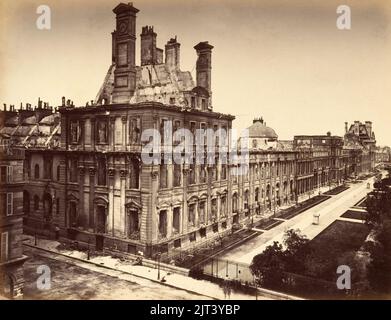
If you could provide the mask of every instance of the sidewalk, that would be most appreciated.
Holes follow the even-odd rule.
[[[92,257],[88,261],[86,253],[74,250],[58,250],[57,248],[60,243],[55,241],[43,239],[39,239],[36,248],[34,245],[34,237],[24,236],[28,239],[23,242],[30,247],[43,250],[47,253],[51,253],[52,256],[58,255],[64,257],[72,258],[74,264],[84,268],[91,269],[87,265],[94,266],[91,270],[96,271],[96,266],[121,272],[160,283],[160,284],[173,287],[214,299],[223,300],[225,299],[222,288],[211,282],[204,280],[197,280],[189,277],[160,270],[160,279],[165,278],[166,282],[163,283],[158,280],[158,270],[156,269],[143,266],[133,266],[131,261],[124,261],[108,256],[102,256]],[[234,292],[232,292],[230,299],[235,300],[255,300],[255,296]],[[268,296],[263,296],[259,292],[257,300],[273,300]]]

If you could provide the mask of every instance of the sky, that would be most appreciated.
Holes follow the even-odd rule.
[[[181,69],[195,74],[196,53],[193,46],[202,40],[214,45],[212,62],[213,111],[235,114],[234,128],[247,128],[255,117],[263,117],[268,125],[274,129],[282,140],[292,139],[295,134],[325,134],[329,131],[336,135],[344,135],[344,121],[351,123],[355,120],[372,121],[378,145],[391,145],[391,26],[391,0],[148,0],[133,0],[134,6],[138,8],[136,62],[140,64],[140,35],[142,26],[152,24],[158,35],[158,47],[163,48],[168,39],[176,35],[181,45]],[[95,98],[111,62],[111,33],[115,27],[115,17],[112,10],[119,2],[118,0],[18,0],[1,0],[0,8],[0,103],[19,105],[25,103],[37,104],[38,97],[54,106],[60,105],[62,96],[69,98],[77,105],[82,105]],[[351,9],[352,30],[339,30],[336,26],[338,5],[348,5]],[[51,8],[51,30],[40,30],[36,27],[37,7],[44,4]]]

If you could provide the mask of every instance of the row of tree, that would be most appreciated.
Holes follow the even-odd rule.
[[[367,270],[367,278],[373,293],[388,296],[391,294],[391,169],[388,172],[388,177],[381,180],[374,184],[375,190],[371,193],[369,195],[366,201],[367,212],[365,215],[365,223],[373,229],[374,241],[367,244],[366,249],[371,257]]]

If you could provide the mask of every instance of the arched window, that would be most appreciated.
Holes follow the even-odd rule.
[[[53,161],[53,160],[52,156],[44,156],[44,161],[43,166],[44,168],[43,173],[44,179],[52,179]]]
[[[238,208],[238,202],[237,193],[235,193],[232,198],[232,210],[235,214],[237,212]]]
[[[39,179],[40,178],[40,174],[39,169],[40,169],[38,164],[36,164],[34,168],[34,177],[35,179]]]
[[[23,191],[23,208],[24,214],[29,214],[30,212],[30,195],[28,191]]]
[[[60,212],[60,198],[57,197],[56,200],[56,214],[58,215]]]
[[[248,209],[249,207],[249,192],[247,189],[244,194],[244,209]]]
[[[45,194],[43,197],[43,202],[44,216],[47,221],[50,221],[52,217],[52,198],[50,194]]]
[[[57,181],[60,181],[60,165],[57,166],[57,170],[56,177]]]
[[[37,210],[35,211],[39,210],[39,204],[40,200],[38,196],[36,194],[34,197],[34,210]]]

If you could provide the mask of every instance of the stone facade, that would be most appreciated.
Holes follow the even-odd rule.
[[[23,170],[24,150],[11,148],[7,146],[1,146],[0,159],[1,178],[0,187],[1,202],[0,223],[0,246],[1,250],[0,261],[0,293],[4,296],[10,298],[21,298],[23,295],[24,277],[23,270],[23,265],[27,257],[23,255],[22,244],[23,222],[23,191],[24,183]]]

